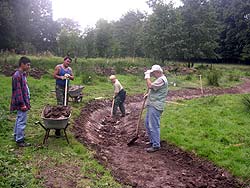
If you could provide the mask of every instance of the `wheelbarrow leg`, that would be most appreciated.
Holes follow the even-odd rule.
[[[45,138],[44,136],[43,144],[47,143],[47,142],[49,135],[50,129],[46,129]]]
[[[64,134],[68,144],[69,144],[69,141],[66,133],[66,129],[66,128],[62,130],[64,130]]]

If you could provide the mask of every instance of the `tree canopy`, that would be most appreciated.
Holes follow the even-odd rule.
[[[102,19],[98,20],[95,27],[91,28],[85,28],[83,32],[78,23],[68,18],[62,18],[57,20],[53,20],[52,4],[50,0],[2,0],[0,6],[0,49],[14,49],[18,52],[38,53],[46,51],[49,51],[55,55],[63,56],[69,54],[73,56],[90,58],[91,57],[145,57],[152,58],[163,61],[168,60],[180,60],[190,62],[201,60],[223,62],[243,62],[250,63],[250,0],[182,0],[183,5],[179,7],[174,7],[173,3],[162,0],[148,0],[147,3],[152,10],[152,14],[148,14],[137,11],[129,11],[122,16],[118,21],[109,21]]]

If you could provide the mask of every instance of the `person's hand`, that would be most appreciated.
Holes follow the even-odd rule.
[[[27,108],[25,104],[24,106],[21,106],[21,111],[25,112],[26,110],[27,112]]]
[[[63,80],[67,78],[64,76],[60,76],[61,80]]]
[[[149,79],[150,77],[150,72],[151,74],[150,70],[146,70],[148,71],[144,72],[145,77],[143,78],[145,79]]]
[[[67,74],[67,73],[63,76],[67,79],[71,78],[70,77],[70,74]]]
[[[146,93],[145,95],[144,93],[143,99],[147,98],[148,97],[148,93]]]

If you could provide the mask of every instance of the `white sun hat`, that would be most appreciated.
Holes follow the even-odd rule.
[[[158,71],[163,72],[162,68],[158,65],[153,65],[150,71],[151,72]]]

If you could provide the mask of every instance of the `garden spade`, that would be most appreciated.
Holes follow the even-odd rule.
[[[139,137],[138,135],[139,131],[139,126],[141,122],[141,118],[145,104],[147,97],[148,91],[148,89],[144,98],[142,106],[140,110],[140,113],[136,128],[136,132],[135,137],[130,140],[127,144],[128,146],[132,146],[134,143]]]

